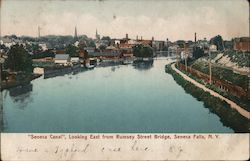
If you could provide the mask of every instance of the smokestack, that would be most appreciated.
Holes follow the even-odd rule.
[[[126,39],[128,39],[128,34],[126,32]]]
[[[152,37],[152,41],[154,41],[154,37]]]
[[[77,29],[75,25],[75,29],[74,38],[77,39]]]
[[[197,40],[196,32],[195,33],[195,44]]]
[[[136,37],[136,40],[138,40],[138,34]]]

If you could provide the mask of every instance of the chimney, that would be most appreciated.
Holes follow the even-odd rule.
[[[126,39],[128,39],[128,34],[126,32]]]
[[[197,40],[196,32],[195,33],[195,44]]]
[[[154,41],[154,37],[152,37],[152,41]]]
[[[138,34],[136,37],[136,40],[138,40]]]

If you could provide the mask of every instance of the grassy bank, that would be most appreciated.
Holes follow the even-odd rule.
[[[221,121],[223,125],[231,128],[236,132],[250,132],[250,127],[249,120],[242,116],[235,110],[231,108],[229,104],[228,104],[224,101],[218,98],[211,95],[209,94],[211,93],[206,92],[187,81],[181,76],[174,71],[170,66],[170,64],[169,64],[165,66],[165,71],[173,76],[174,79],[177,83],[178,84],[183,87],[185,91],[193,96],[199,101],[200,101],[204,102],[204,106],[210,110],[210,112],[214,113],[219,116]]]
[[[248,87],[248,76],[239,74],[234,72],[231,70],[223,68],[217,67],[216,67],[212,65],[212,73],[213,77],[217,77],[216,78],[221,80],[225,80],[241,87],[244,89],[247,89]],[[208,62],[202,61],[195,60],[192,64],[188,64],[192,66],[192,68],[196,69],[206,74],[209,74],[209,66]]]
[[[218,67],[212,67],[212,75],[218,79],[228,81],[241,87],[244,89],[247,89],[248,87],[248,78],[246,75],[242,75],[235,73],[233,73],[233,71],[227,69],[223,69]],[[181,71],[183,72],[190,77],[203,84],[208,88],[209,88],[215,91],[221,95],[233,101],[248,111],[250,111],[250,100],[246,97],[239,98],[219,88],[212,84],[211,85],[201,80],[190,74],[185,71]],[[209,74],[209,68],[208,63],[201,61],[194,61],[192,67],[193,68],[202,72],[206,74]]]

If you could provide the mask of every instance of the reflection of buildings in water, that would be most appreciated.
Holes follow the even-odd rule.
[[[115,67],[111,67],[111,71],[114,72],[116,68]]]
[[[117,66],[122,65],[122,62],[120,61],[103,61],[99,63],[97,67],[104,67]]]
[[[1,98],[0,103],[0,128],[1,132],[3,132],[7,131],[8,127],[8,123],[6,118],[4,117],[6,116],[5,113],[4,105],[3,100],[6,99],[8,92],[7,90],[2,90],[4,91],[0,91],[0,100]]]
[[[153,67],[153,61],[155,60],[151,59],[149,60],[144,61],[146,60],[135,60],[133,63],[134,68],[140,70],[147,70]]]
[[[21,109],[25,109],[23,108],[27,107],[28,103],[32,102],[31,93],[33,89],[33,85],[30,83],[28,84],[27,84],[16,87],[10,89],[9,92],[10,97],[12,98],[14,102],[19,103],[20,110]]]
[[[70,67],[56,70],[51,70],[45,71],[44,75],[44,79],[52,78],[55,77],[59,76],[63,76],[67,74],[71,74],[75,75],[82,72],[86,71],[86,69],[82,67],[78,66],[74,67]]]

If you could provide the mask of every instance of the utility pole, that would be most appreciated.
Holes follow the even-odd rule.
[[[180,56],[179,52],[179,48],[177,46],[176,50],[177,62],[177,66],[179,67]]]
[[[187,55],[188,57],[187,50],[186,43],[184,43],[184,50],[185,62],[185,66],[187,72]]]
[[[212,84],[212,73],[211,60],[211,56],[210,45],[208,51],[209,49],[209,83]]]

